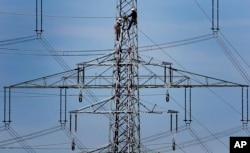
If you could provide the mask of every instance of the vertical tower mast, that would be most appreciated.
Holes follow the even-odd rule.
[[[100,114],[105,114],[110,120],[110,126],[109,145],[89,151],[77,140],[73,134],[66,133],[72,140],[72,150],[79,149],[85,152],[106,152],[119,153],[140,153],[141,146],[140,139],[140,113],[157,114],[170,113],[171,117],[170,128],[172,132],[172,114],[176,114],[176,133],[178,129],[177,115],[178,111],[171,110],[165,111],[159,111],[155,110],[156,103],[152,109],[150,109],[142,103],[142,110],[140,110],[139,96],[139,88],[150,89],[161,88],[185,88],[185,121],[187,125],[191,125],[191,107],[191,89],[205,87],[205,88],[218,87],[242,87],[242,121],[245,128],[249,122],[248,99],[248,89],[249,85],[245,85],[190,72],[173,68],[169,62],[156,63],[149,61],[144,61],[141,57],[139,60],[138,49],[137,7],[137,0],[116,0],[116,8],[117,14],[116,19],[119,20],[119,32],[115,31],[117,36],[114,44],[115,52],[97,58],[86,62],[78,63],[78,68],[60,73],[50,75],[4,87],[4,99],[3,103],[4,121],[6,128],[9,128],[11,121],[12,89],[18,88],[23,89],[60,89],[60,120],[61,125],[65,125],[67,121],[66,119],[67,105],[67,89],[80,89],[79,98],[79,103],[83,100],[82,90],[86,90],[88,95],[93,96],[89,89],[112,89],[112,97],[102,101],[98,101],[93,97],[94,102],[90,102],[90,105],[82,107],[78,109],[70,111],[70,132],[72,128],[72,114],[75,114],[75,133],[77,130],[77,114],[83,113]],[[36,31],[39,39],[43,31],[42,24],[42,0],[36,0]],[[215,4],[213,0],[213,15],[212,29],[216,34],[219,29],[219,8],[219,0],[217,0],[217,20],[214,20],[214,6]],[[186,89],[190,89],[189,94],[189,103],[187,108],[187,103]],[[173,151],[176,147],[175,139],[173,137],[172,145]],[[167,89],[166,96],[166,100],[168,103],[170,97]],[[93,68],[97,67],[99,71],[93,75]],[[139,64],[141,65],[140,74],[141,81],[139,83]],[[49,51],[54,50],[45,43]],[[105,108],[108,104],[111,106],[109,111]],[[22,140],[15,136],[18,142]],[[26,148],[30,146],[25,145],[22,147]],[[196,81],[191,83],[191,79]],[[137,13],[132,15],[132,12]],[[169,69],[169,74],[166,73]],[[151,69],[153,67],[157,69]],[[64,89],[64,95],[62,92]]]
[[[112,115],[110,123],[111,131],[111,135],[110,139],[112,146],[112,152],[140,152],[140,129],[139,106],[139,90],[138,86],[139,82],[138,75],[138,39],[137,20],[133,21],[133,15],[131,15],[132,11],[135,11],[137,18],[137,0],[117,0],[117,19],[121,18],[121,30],[119,35],[119,39],[115,41],[115,46],[116,54],[114,55],[115,67],[114,65],[113,78],[115,84],[113,92],[114,96],[114,101],[111,107],[112,111]]]

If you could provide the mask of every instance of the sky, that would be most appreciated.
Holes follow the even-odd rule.
[[[250,43],[250,14],[249,10],[250,2],[246,0],[221,0],[219,12],[219,32],[214,34],[211,29],[212,25],[211,18],[211,0],[138,0],[138,36],[139,46],[156,46],[157,50],[149,50],[139,51],[141,57],[161,63],[163,61],[171,62],[175,68],[242,84],[250,85],[242,75],[249,77],[250,73],[250,55],[249,51]],[[184,120],[184,89],[169,89],[171,98],[169,103],[165,102],[166,89],[141,89],[141,102],[151,108],[157,103],[157,108],[165,110],[172,109],[179,111],[179,133],[165,134],[169,129],[170,118],[168,114],[162,115],[141,115],[141,136],[143,146],[149,149],[153,149],[157,152],[173,152],[179,153],[200,152],[229,153],[229,136],[249,136],[250,132],[242,128],[241,117],[241,88],[192,88],[192,121],[190,129],[186,128]],[[116,0],[76,0],[72,1],[66,0],[43,0],[43,30],[42,37],[60,54],[76,56],[60,56],[71,69],[76,68],[76,64],[98,57],[114,48],[114,32],[113,27],[116,15]],[[15,39],[28,36],[36,36],[35,0],[0,0],[0,99],[0,117],[3,121],[3,108],[4,96],[3,87],[57,73],[66,71],[37,39],[15,43],[8,43],[10,39]],[[59,126],[59,90],[33,89],[13,89],[12,98],[12,120],[11,127],[21,136],[58,126]],[[108,129],[109,121],[105,115],[95,115],[83,114],[78,116],[78,132],[74,133],[89,150],[108,144]],[[25,142],[31,146],[39,153],[47,152],[70,152],[71,141],[62,129],[41,137],[35,137]],[[18,143],[2,146],[2,142],[14,138],[3,128],[4,124],[0,122],[0,152],[11,153],[20,153],[25,152]],[[73,110],[88,105],[89,101],[78,104],[78,96],[79,90],[70,90],[68,110]],[[178,45],[170,47],[166,45],[157,45],[205,36],[215,36],[203,41],[197,41],[184,45]],[[111,91],[92,90],[98,99],[105,99],[110,96]],[[193,144],[188,143],[198,139],[207,137],[213,139],[202,144],[197,141]],[[174,151],[170,148],[173,138],[177,141],[178,149]],[[237,61],[238,68],[232,61]],[[243,73],[239,73],[240,66]],[[78,148],[75,152],[82,152]],[[158,133],[161,137],[156,137]],[[215,136],[220,137],[215,140]]]

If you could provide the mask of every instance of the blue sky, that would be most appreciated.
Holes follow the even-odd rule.
[[[114,45],[114,35],[113,26],[115,19],[115,1],[91,0],[76,0],[72,1],[66,0],[58,0],[48,1],[44,0],[43,36],[56,51],[72,51],[91,50],[92,56],[62,56],[63,60],[73,69],[77,63],[92,59],[105,52],[94,52],[93,50],[112,49]],[[5,46],[2,41],[26,36],[35,35],[35,0],[0,0],[0,39],[1,43],[0,50],[0,90],[1,94],[0,107],[0,117],[3,118],[3,87],[21,82],[64,71],[54,58],[50,56],[38,56],[42,54],[50,55],[39,41],[35,40]],[[211,0],[138,0],[138,8],[139,46],[146,46],[176,41],[211,34]],[[140,52],[142,57],[151,57],[158,62],[165,61],[172,62],[174,67],[226,80],[243,84],[247,84],[220,47],[215,38],[205,41],[169,48]],[[221,88],[217,89],[197,88],[192,90],[192,110],[194,120],[191,125],[192,129],[198,133],[199,137],[203,137],[233,128],[241,125],[241,88]],[[59,125],[58,91],[16,89],[13,96],[12,115],[13,122],[11,126],[21,135],[25,135]],[[250,43],[250,14],[249,10],[250,2],[246,0],[220,0],[220,28],[219,35],[225,42],[225,38],[231,43],[227,45],[234,56],[249,76],[250,69],[249,64],[250,55],[249,51]],[[94,148],[108,144],[108,120],[105,116],[97,115],[83,115],[78,117],[79,123],[78,131],[76,134],[87,148]],[[170,103],[164,103],[166,89],[148,90],[142,89],[141,101],[150,107],[156,103],[165,110],[175,109],[180,111],[179,126],[186,125],[183,121],[184,116],[183,107],[184,89],[170,89],[171,99]],[[70,141],[62,130],[55,133],[26,141],[29,145],[39,148],[47,147],[60,149],[36,149],[36,152],[69,152],[71,140]],[[169,130],[169,115],[142,115],[142,138]],[[188,131],[188,129],[176,134],[175,139],[182,149],[176,149],[176,153],[189,152],[205,152],[200,144],[189,147],[182,143],[195,139]],[[216,153],[228,153],[230,134],[218,140],[206,142],[207,148]],[[152,141],[145,141],[144,145],[148,148],[156,149],[160,152],[166,152],[173,136],[168,136]],[[78,104],[77,99],[78,90],[71,90],[68,109],[75,109],[87,105],[87,103]],[[104,99],[110,96],[110,91],[103,91],[102,95],[99,90],[93,91],[97,94],[99,99]],[[0,131],[0,142],[12,138],[6,131]],[[13,153],[26,151],[0,147],[0,152]],[[248,135],[243,129],[233,135]],[[10,147],[20,147],[17,143]],[[236,49],[237,53],[232,49],[230,44]],[[0,127],[5,124],[1,123]]]

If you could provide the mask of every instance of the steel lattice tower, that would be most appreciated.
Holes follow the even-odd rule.
[[[135,9],[137,8],[137,0],[131,0],[128,1],[124,0],[117,0],[117,18],[123,18],[121,25],[121,30],[120,39],[117,41],[115,41],[115,47],[116,53],[114,58],[116,63],[115,64],[113,74],[113,80],[115,80],[115,87],[113,92],[115,97],[112,106],[113,116],[114,120],[111,120],[110,124],[112,136],[111,135],[112,152],[140,152],[140,129],[139,106],[139,94],[138,81],[139,83],[138,74],[138,67],[136,64],[138,60],[138,35],[137,24],[133,24],[129,29],[129,25],[132,19],[125,18],[131,13],[132,8]]]
[[[166,89],[166,101],[168,102],[170,97],[167,89],[174,88],[178,89],[183,88],[185,92],[184,107],[184,120],[187,125],[190,125],[192,121],[191,108],[191,88],[216,88],[233,87],[242,88],[242,117],[241,121],[246,125],[249,123],[248,104],[248,89],[249,85],[240,84],[195,73],[177,69],[172,67],[172,63],[164,61],[160,63],[156,63],[150,59],[146,60],[141,58],[138,53],[138,23],[130,25],[131,19],[130,15],[133,8],[138,12],[137,7],[137,0],[116,0],[116,20],[122,17],[121,28],[118,40],[115,40],[114,47],[114,51],[97,58],[87,61],[82,62],[77,64],[77,68],[71,70],[67,69],[63,72],[42,77],[4,87],[4,93],[3,108],[4,116],[3,121],[8,129],[11,123],[12,93],[12,89],[42,89],[59,90],[59,113],[60,118],[59,121],[63,129],[68,121],[67,116],[68,90],[80,90],[79,95],[79,102],[82,102],[87,94],[93,96],[91,89],[97,90],[104,89],[110,89],[112,93],[110,97],[103,100],[93,99],[93,101],[88,101],[89,105],[83,102],[83,107],[74,110],[70,110],[69,128],[72,133],[74,125],[77,132],[77,114],[98,114],[105,115],[109,120],[109,141],[108,145],[90,151],[86,148],[82,147],[72,134],[72,150],[79,149],[83,152],[90,152],[135,153],[144,152],[145,147],[141,143],[140,132],[141,128],[140,123],[140,113],[149,114],[164,114],[168,113],[177,115],[178,111],[170,110],[167,111],[154,109],[156,105],[150,108],[140,102],[140,94],[139,89]],[[49,52],[55,52],[52,47],[43,40],[43,36],[39,38]],[[216,32],[219,30],[218,23],[214,19],[212,32]],[[36,31],[39,37],[42,33],[42,25],[38,26],[38,17],[37,22]],[[74,115],[75,117],[75,125],[72,124]],[[40,20],[42,24],[42,10]],[[246,91],[246,100],[243,96]],[[175,142],[173,142],[173,148],[175,148]],[[196,81],[191,82],[194,77]],[[188,90],[190,94],[186,94]],[[93,74],[94,70],[97,73]]]

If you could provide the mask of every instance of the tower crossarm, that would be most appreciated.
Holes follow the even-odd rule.
[[[140,81],[136,86],[138,88],[195,88],[218,87],[249,87],[249,85],[237,83],[230,81],[220,79],[213,77],[195,73],[174,68],[160,64],[155,63],[151,64],[151,63],[136,62],[132,64],[122,63],[119,64],[128,66],[131,65],[140,67],[140,76],[137,76]],[[79,65],[78,64],[78,68],[63,72],[54,74],[23,82],[3,87],[6,88],[70,88],[74,89],[83,88],[114,88],[115,84],[113,80],[112,71],[112,67],[116,64],[113,62],[106,62],[102,63],[87,63]],[[98,73],[93,74],[92,70],[96,68],[101,69]]]
[[[173,88],[196,88],[219,87],[249,87],[249,85],[237,83],[230,81],[225,80],[216,78],[214,77],[204,75],[191,72],[173,68],[170,68],[170,71],[172,71],[173,76],[169,76],[173,78],[174,79],[169,79],[174,81],[172,82],[170,82],[170,87]],[[184,80],[185,81],[181,81],[183,78]],[[182,79],[178,79],[178,78],[182,78]],[[187,79],[184,79],[185,77]]]

